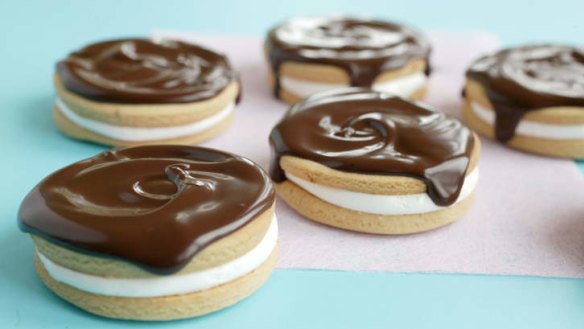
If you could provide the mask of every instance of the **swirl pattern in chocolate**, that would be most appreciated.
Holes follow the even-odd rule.
[[[115,151],[108,151],[64,168],[47,177],[27,195],[19,210],[19,224],[22,230],[41,236],[56,244],[82,252],[117,258],[131,262],[147,270],[158,273],[171,273],[179,270],[197,253],[211,243],[234,232],[273,206],[274,194],[269,177],[260,167],[245,158],[211,149],[182,146],[145,146]]]
[[[507,49],[480,58],[471,65],[467,72],[467,77],[481,84],[485,89],[488,97],[493,106],[496,113],[495,134],[498,140],[505,142],[512,138],[519,122],[526,112],[547,107],[566,106],[584,106],[584,50],[580,48],[554,45],[534,45]]]
[[[414,59],[422,59],[428,61],[431,48],[429,42],[417,32],[405,26],[384,21],[355,18],[333,17],[295,17],[269,31],[265,44],[266,51],[273,71],[276,76],[275,91],[277,97],[279,90],[279,73],[281,64],[287,61],[312,63],[337,66],[343,69],[348,75],[352,86],[371,87],[377,76],[385,71],[399,69]]]
[[[216,95],[237,78],[236,74],[225,56],[200,46],[176,41],[165,40],[157,42],[144,39],[123,39],[103,42],[90,45],[73,53],[57,64],[57,72],[67,89],[88,99],[104,102],[125,103],[183,103],[199,101],[210,98]]]
[[[281,182],[287,178],[280,164],[281,156],[289,155],[314,161],[335,170],[365,174],[410,176],[421,180],[427,185],[427,193],[436,205],[447,206],[453,204],[457,199],[463,184],[474,145],[473,133],[458,120],[447,115],[397,97],[363,88],[347,88],[316,94],[293,106],[271,132],[270,139],[273,152],[271,167],[271,176],[274,181]]]

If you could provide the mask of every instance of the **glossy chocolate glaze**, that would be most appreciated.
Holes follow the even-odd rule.
[[[271,168],[272,179],[276,182],[282,182],[287,178],[279,163],[282,156],[289,155],[314,161],[336,170],[364,174],[409,176],[422,180],[426,185],[428,194],[435,204],[445,206],[453,204],[457,199],[465,178],[474,144],[473,133],[458,120],[447,115],[397,97],[363,88],[347,88],[316,94],[293,106],[279,123],[273,128],[270,137],[273,153]]]
[[[515,130],[521,119],[526,112],[547,107],[566,106],[584,106],[584,50],[579,48],[555,45],[536,45],[506,49],[494,54],[484,56],[475,61],[467,71],[467,77],[479,83],[483,86],[496,113],[495,130],[496,137],[499,141],[506,142],[514,136]]]
[[[152,272],[164,274],[177,271],[189,262],[192,257],[211,243],[236,231],[273,206],[274,194],[269,177],[260,167],[245,158],[211,149],[185,146],[144,146],[116,151],[108,151],[66,167],[50,175],[31,191],[24,200],[19,210],[19,225],[22,230],[43,237],[56,244],[82,252],[126,260]]]
[[[122,39],[92,44],[71,54],[57,64],[57,72],[67,89],[86,98],[103,102],[126,103],[182,103],[199,101],[213,97],[219,93],[232,82],[236,81],[237,77],[226,57],[211,50],[196,45],[167,40],[156,42],[144,39]]]
[[[274,94],[279,97],[280,82],[279,75],[281,64],[287,61],[332,65],[342,68],[349,75],[351,86],[371,87],[378,75],[386,71],[398,69],[414,59],[423,59],[427,63],[426,74],[430,73],[428,58],[431,50],[429,42],[421,35],[408,27],[384,21],[354,18],[332,17],[295,17],[269,31],[265,44],[265,49],[275,77]]]

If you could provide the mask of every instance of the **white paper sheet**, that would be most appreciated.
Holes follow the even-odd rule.
[[[572,161],[541,157],[512,150],[483,138],[483,149],[479,163],[481,175],[473,208],[467,215],[451,225],[431,232],[406,236],[378,236],[348,232],[314,223],[301,217],[280,201],[277,210],[280,226],[281,255],[278,267],[290,268],[331,269],[356,271],[431,272],[528,275],[584,278],[584,177]],[[179,38],[200,43],[227,54],[242,77],[243,99],[237,110],[234,124],[221,136],[204,144],[246,156],[267,168],[270,155],[268,136],[272,127],[287,109],[286,105],[274,99],[266,81],[267,67],[260,38],[213,36],[202,36],[179,32],[155,31],[154,37]],[[462,105],[460,96],[465,67],[478,55],[496,49],[499,43],[495,36],[482,32],[443,32],[429,33],[434,45],[432,62],[433,72],[427,102],[448,113],[459,117]]]

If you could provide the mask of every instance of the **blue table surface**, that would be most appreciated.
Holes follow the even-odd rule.
[[[262,35],[267,28],[285,17],[298,14],[347,13],[378,16],[408,22],[422,29],[479,29],[493,31],[507,44],[542,41],[582,42],[584,1],[494,1],[477,3],[469,1],[391,1],[387,0],[285,1],[124,1],[102,0],[88,2],[74,1],[4,1],[0,3],[0,105],[4,116],[0,122],[0,138],[2,145],[0,204],[0,328],[118,328],[142,326],[186,328],[302,328],[311,327],[360,328],[584,328],[584,280],[576,279],[441,274],[363,273],[307,270],[277,270],[265,286],[250,298],[235,306],[203,318],[166,323],[142,323],[107,320],[84,313],[60,300],[43,287],[34,272],[32,262],[32,242],[16,228],[16,212],[23,197],[42,178],[58,168],[101,151],[106,148],[68,139],[60,135],[53,126],[50,113],[53,97],[51,81],[54,63],[71,50],[94,40],[123,36],[146,35],[155,27],[199,32]],[[584,162],[580,166],[584,174]]]

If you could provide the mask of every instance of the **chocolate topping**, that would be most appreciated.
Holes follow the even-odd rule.
[[[280,86],[279,77],[281,64],[287,61],[339,66],[349,75],[351,86],[371,87],[377,76],[386,71],[398,69],[414,59],[422,59],[427,61],[426,74],[429,74],[428,58],[431,50],[429,43],[422,35],[407,27],[389,22],[354,18],[330,17],[296,17],[270,30],[266,39],[265,46],[275,78],[275,94],[278,98]]]
[[[448,206],[456,201],[463,184],[474,145],[473,133],[458,120],[447,115],[397,97],[363,88],[346,88],[316,94],[293,106],[271,132],[270,139],[273,151],[271,170],[272,179],[277,182],[283,182],[286,177],[279,163],[282,156],[289,155],[314,161],[336,170],[365,174],[410,176],[421,180],[427,185],[427,193],[436,205]]]
[[[502,50],[497,53],[481,57],[471,65],[467,72],[467,77],[480,83],[485,89],[488,97],[496,112],[495,131],[496,138],[504,143],[513,137],[517,126],[524,114],[530,111],[546,107],[565,106],[584,106],[584,50],[568,46],[546,45],[536,45]]]
[[[27,195],[19,209],[19,227],[24,231],[41,236],[56,244],[82,252],[127,260],[154,273],[171,273],[179,270],[197,253],[213,242],[236,231],[273,206],[274,192],[269,178],[261,168],[245,158],[211,149],[185,146],[146,146],[114,151],[108,151],[91,158],[75,163],[48,176]]]
[[[57,71],[67,89],[86,98],[98,101],[120,103],[182,103],[199,101],[210,98],[216,95],[237,78],[226,57],[211,50],[196,45],[173,41],[162,41],[156,42],[144,39],[123,39],[92,44],[72,54],[57,64]]]

